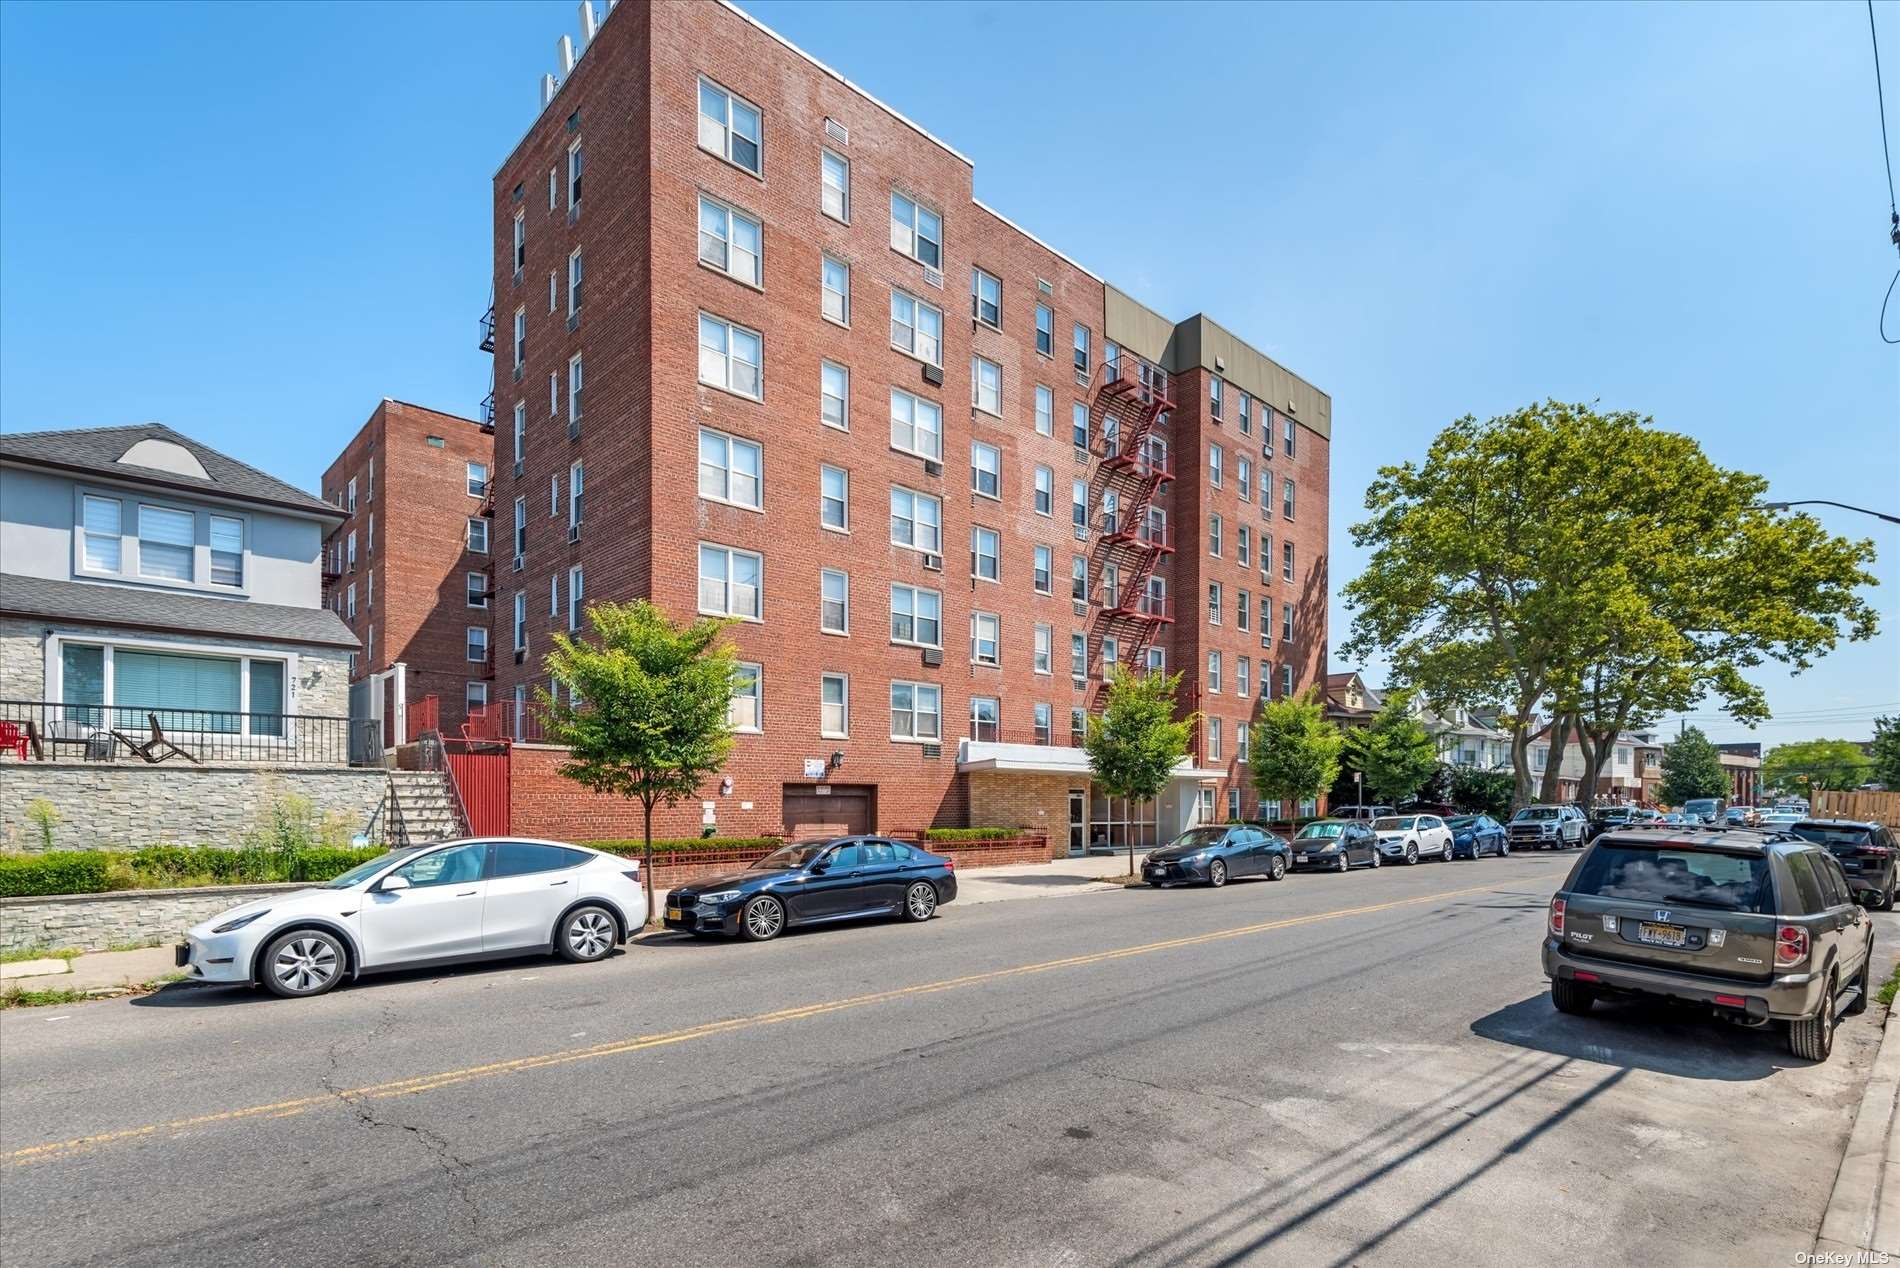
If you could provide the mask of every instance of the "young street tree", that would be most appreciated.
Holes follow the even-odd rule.
[[[1723,796],[1729,789],[1730,781],[1721,763],[1721,754],[1701,730],[1690,726],[1675,741],[1665,744],[1661,759],[1662,779],[1659,792],[1664,804],[1679,806],[1691,799]]]
[[[1317,691],[1310,691],[1302,697],[1263,702],[1251,729],[1250,774],[1259,797],[1265,801],[1292,801],[1297,816],[1298,802],[1315,798],[1332,786],[1338,775],[1343,738],[1338,729],[1326,718]]]
[[[1437,770],[1436,742],[1408,707],[1408,692],[1390,692],[1380,710],[1369,723],[1344,732],[1341,758],[1346,769],[1363,774],[1363,790],[1375,802],[1395,804],[1415,797]]]
[[[1900,791],[1900,716],[1883,716],[1875,718],[1873,730],[1871,779],[1881,782],[1889,791]]]
[[[1561,762],[1560,738],[1573,733],[1584,753],[1586,796],[1622,729],[1713,695],[1732,717],[1749,722],[1766,716],[1765,700],[1743,672],[1771,658],[1803,669],[1841,640],[1871,637],[1876,615],[1856,591],[1871,582],[1872,543],[1832,537],[1812,517],[1758,509],[1766,481],[1715,466],[1689,437],[1658,430],[1638,414],[1549,401],[1483,423],[1467,415],[1439,433],[1423,462],[1385,467],[1367,493],[1368,520],[1352,527],[1355,543],[1373,550],[1367,569],[1344,588],[1354,619],[1347,657],[1389,656],[1396,680],[1442,703],[1502,707],[1512,727],[1516,803],[1530,796],[1529,744],[1538,714],[1555,718],[1551,764]]]
[[[1854,789],[1869,779],[1873,763],[1854,742],[1844,740],[1817,739],[1780,745],[1768,751],[1762,763],[1761,778],[1766,787],[1799,788],[1811,802],[1816,791]]]
[[[688,797],[723,766],[732,745],[729,710],[738,672],[734,646],[721,638],[726,621],[701,619],[681,628],[647,600],[627,604],[595,604],[586,608],[592,639],[554,634],[554,649],[543,660],[553,683],[567,685],[571,696],[564,702],[547,689],[536,690],[548,738],[571,751],[559,773],[589,789],[640,801],[643,809],[644,853],[642,877],[652,909],[652,817],[656,804],[670,805]]]
[[[1155,800],[1164,791],[1174,769],[1185,755],[1194,717],[1176,719],[1176,693],[1181,675],[1121,671],[1111,677],[1104,711],[1088,721],[1084,742],[1093,781],[1104,794],[1137,802]],[[1135,872],[1133,835],[1129,837],[1129,872]]]

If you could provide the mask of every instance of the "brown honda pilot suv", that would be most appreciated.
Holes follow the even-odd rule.
[[[1719,1016],[1750,1026],[1785,1023],[1792,1053],[1819,1062],[1830,1056],[1836,1016],[1864,1011],[1871,983],[1873,930],[1838,862],[1824,846],[1770,830],[1670,825],[1606,832],[1589,847],[1551,902],[1542,958],[1555,1007],[1566,1014],[1585,1015],[1599,998],[1657,997],[1709,1007]]]

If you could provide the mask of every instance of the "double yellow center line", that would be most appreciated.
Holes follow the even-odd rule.
[[[1110,961],[1200,945],[1309,924],[1499,890],[1496,884],[1440,892],[1387,902],[1280,919],[1179,938],[1003,968],[899,988],[767,1012],[670,1031],[338,1091],[105,1132],[18,1149],[3,1155],[13,1166],[32,1163],[99,1146],[237,1120],[287,1118],[330,1103],[413,1095],[487,1078],[658,1048],[763,1026],[808,1019],[872,1005],[955,990],[1009,978],[1104,963]]]

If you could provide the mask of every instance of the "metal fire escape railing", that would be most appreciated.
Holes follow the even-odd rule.
[[[1124,351],[1101,366],[1090,405],[1091,435],[1103,456],[1096,476],[1101,500],[1113,493],[1116,509],[1112,517],[1105,519],[1099,545],[1102,569],[1113,566],[1119,579],[1113,593],[1105,592],[1091,642],[1098,648],[1104,636],[1116,638],[1120,663],[1139,666],[1161,628],[1173,621],[1172,600],[1150,593],[1149,582],[1163,557],[1173,552],[1173,536],[1167,525],[1154,523],[1149,513],[1159,492],[1174,478],[1165,438],[1155,432],[1174,407],[1169,374]]]

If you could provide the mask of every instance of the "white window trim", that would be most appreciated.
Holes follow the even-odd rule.
[[[471,610],[489,610],[486,572],[479,570],[469,570],[465,574],[466,607]],[[473,601],[477,592],[474,588],[467,588],[468,582],[479,582],[480,602]]]
[[[696,146],[703,152],[711,155],[730,166],[758,180],[763,181],[765,113],[761,107],[703,74],[697,77],[694,100]],[[757,171],[730,157],[732,134],[731,103],[734,99],[755,112],[759,120],[759,136],[757,141],[759,165]],[[726,139],[724,151],[711,149],[698,139],[698,122],[702,117],[699,107],[698,85],[708,85],[728,98],[725,121],[722,125],[722,133]]]
[[[832,568],[823,568],[820,575],[819,630],[821,634],[833,637],[849,637],[851,622],[851,590],[849,573],[845,570]],[[833,629],[826,626],[824,611],[826,602],[824,584],[827,576],[836,576],[844,579],[843,618],[843,628]]]
[[[927,493],[899,484],[893,484],[892,489],[893,493],[900,491],[910,494],[915,499],[924,499],[937,505],[938,517],[934,526],[937,538],[936,548],[932,549],[910,542],[901,541],[895,537],[893,527],[890,544],[900,548],[914,551],[921,554],[941,555],[943,542],[942,499],[936,495]],[[913,526],[912,537],[916,536],[915,527],[918,523],[914,511],[909,521]],[[898,517],[893,513],[890,518],[894,520]]]
[[[752,683],[756,725],[750,726],[732,725],[731,730],[736,734],[764,734],[763,667],[759,662],[736,662],[739,669],[749,669],[753,671]],[[736,701],[740,698],[740,692],[735,690],[732,696],[732,701]]]
[[[579,632],[584,616],[585,600],[584,566],[575,564],[568,571],[567,618],[567,627],[570,632]]]
[[[1001,584],[1003,570],[1001,558],[1002,552],[1002,534],[1000,530],[972,523],[971,528],[972,581],[991,584]],[[995,559],[996,575],[987,577],[980,574],[978,568],[977,533],[989,533],[995,540],[995,551],[991,558]]]
[[[849,469],[824,462],[820,468],[820,527],[822,531],[849,536],[851,531],[850,489],[851,481]],[[843,489],[840,501],[843,512],[843,522],[839,525],[833,525],[825,521],[825,506],[828,496],[825,486],[825,476],[833,471],[843,478]]]
[[[1002,447],[973,439],[971,459],[971,491],[974,496],[1000,502],[1002,493],[1002,479],[1003,457]],[[994,476],[996,485],[995,492],[985,493],[978,487],[980,475],[983,469],[978,466],[976,458],[979,450],[984,450],[994,457],[994,465],[991,472]]]
[[[828,671],[821,674],[819,733],[820,738],[846,739],[850,737],[851,692],[850,687],[851,676],[847,673]],[[825,725],[825,714],[824,685],[829,680],[837,680],[844,686],[839,706],[842,711],[843,728],[838,730],[826,730]]]
[[[887,606],[886,632],[892,645],[942,650],[943,610],[942,591],[901,582],[892,582],[891,587],[891,601],[893,605],[897,590],[904,590],[912,593],[912,624],[914,633],[919,622],[916,612],[916,595],[928,594],[937,598],[938,613],[935,622],[939,639],[934,642],[923,642],[915,638],[903,639],[890,632],[890,623],[895,614],[893,609]]]
[[[820,392],[820,412],[819,419],[821,426],[847,433],[850,431],[851,411],[851,372],[849,367],[845,364],[827,359],[821,359]],[[844,393],[841,399],[842,404],[841,421],[834,423],[824,417],[823,403],[825,395],[824,370],[828,367],[839,372],[844,376]]]
[[[992,330],[1001,331],[1003,306],[1002,295],[1003,286],[1001,278],[978,266],[972,266],[972,318],[976,323]],[[987,279],[995,284],[997,297],[997,319],[993,322],[980,316],[980,279]]]
[[[971,397],[973,409],[997,418],[1003,417],[1003,369],[1001,364],[979,355],[973,355],[971,372],[972,380],[972,392]],[[995,407],[991,408],[982,404],[980,398],[981,371],[985,366],[995,371],[996,391]]]
[[[44,643],[43,676],[49,701],[64,702],[63,647],[67,644],[103,648],[103,704],[89,707],[116,709],[123,707],[114,703],[116,683],[114,656],[116,650],[174,654],[240,661],[239,713],[243,716],[239,732],[224,733],[247,740],[247,749],[262,743],[287,750],[296,748],[301,655],[295,652],[258,654],[242,647],[108,635],[52,634]],[[283,736],[255,735],[250,731],[250,666],[254,660],[284,665]],[[53,720],[64,720],[64,710],[55,708]]]
[[[943,743],[943,690],[941,684],[917,680],[894,679],[890,682],[890,687],[907,686],[913,689],[913,706],[910,712],[915,730],[915,720],[921,713],[915,708],[916,690],[923,689],[936,693],[937,707],[934,715],[937,721],[937,732],[936,736],[898,735],[893,728],[889,738],[894,743],[908,743],[924,745]],[[889,699],[887,694],[887,712],[895,712],[889,705]]]
[[[821,256],[820,280],[821,284],[821,320],[848,330],[851,325],[851,265],[837,255],[825,251]],[[825,281],[825,265],[832,265],[844,271],[844,290],[839,293],[842,315],[836,318],[824,311],[824,299],[831,292]]]
[[[730,201],[716,196],[703,190],[697,190],[694,206],[694,244],[696,261],[699,267],[754,291],[763,293],[765,241],[764,227],[762,218]],[[757,229],[759,246],[753,254],[756,277],[749,277],[734,270],[732,233],[729,222],[725,239],[727,263],[722,267],[707,260],[699,253],[699,236],[700,203],[710,203],[724,211],[729,219],[736,218],[745,220]]]
[[[762,333],[701,308],[697,313],[694,329],[694,349],[697,375],[698,355],[702,349],[699,339],[699,323],[708,319],[728,328],[726,354],[727,378],[731,379],[731,367],[735,362],[731,336],[733,331],[742,331],[758,340],[759,348],[758,379],[759,391],[755,396],[730,385],[715,382],[699,377],[696,381],[701,385],[745,400],[763,402],[766,376],[764,344],[764,337]]]
[[[844,224],[850,224],[851,208],[851,172],[849,159],[828,147],[821,147],[820,182],[821,194],[819,206],[822,215]],[[827,156],[844,166],[844,183],[840,192],[843,200],[842,214],[833,214],[824,207],[824,192],[828,187],[825,181],[825,160]]]
[[[696,436],[695,484],[697,497],[701,500],[752,512],[762,514],[766,478],[764,468],[763,444],[759,441],[715,428],[701,425]],[[699,467],[701,463],[697,456],[697,445],[698,435],[710,434],[726,441],[728,445],[727,484],[730,489],[732,473],[730,462],[730,446],[735,442],[755,448],[758,452],[759,473],[757,477],[759,500],[758,504],[751,504],[729,498],[719,497],[706,493],[698,488]]]
[[[892,286],[891,291],[893,297],[901,295],[910,300],[918,307],[928,309],[937,314],[939,331],[936,359],[927,358],[913,348],[908,348],[892,339],[889,344],[892,349],[911,359],[941,370],[943,366],[943,346],[948,336],[947,324],[944,319],[943,309],[902,287]],[[918,327],[914,320],[910,326],[914,346]]]
[[[905,453],[928,461],[941,462],[944,434],[943,411],[937,402],[893,386],[892,392],[909,398],[913,403],[913,419],[911,430],[913,438],[920,432],[914,420],[916,405],[926,406],[936,411],[937,429],[934,433],[938,451],[934,453],[899,443],[896,434],[897,421],[893,415],[889,420],[891,429],[890,448],[896,452]]]
[[[732,581],[731,556],[746,556],[758,561],[758,581],[759,615],[753,616],[727,610],[711,609],[701,606],[696,607],[701,614],[733,617],[746,623],[763,624],[764,597],[765,591],[764,559],[761,553],[710,540],[697,540],[695,546],[695,572],[696,606],[698,602],[699,572],[699,553],[701,549],[708,548],[727,552],[728,558],[726,585],[726,603],[730,606]]]
[[[138,586],[226,596],[251,594],[254,575],[253,549],[255,525],[250,513],[154,497],[135,490],[81,483],[73,484],[72,563],[74,575],[113,580]],[[190,579],[168,578],[143,575],[140,571],[139,509],[146,506],[193,516],[192,575]],[[92,568],[86,564],[84,514],[87,496],[120,504],[119,565],[119,571]],[[211,582],[210,522],[213,517],[237,520],[242,524],[241,583],[235,587]],[[128,507],[133,520],[129,532],[125,526]]]

